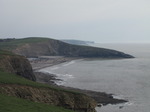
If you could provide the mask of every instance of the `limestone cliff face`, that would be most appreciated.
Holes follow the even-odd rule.
[[[1,59],[0,60],[0,69],[2,69],[4,71],[16,74],[28,79],[31,80],[35,81],[36,80],[32,70],[32,68],[29,62],[26,58],[22,56],[12,55],[2,55]]]
[[[70,109],[75,111],[84,112],[95,112],[96,102],[94,100],[87,96],[82,94],[77,93],[65,92],[61,90],[55,90],[47,88],[37,88],[28,86],[14,85],[9,85],[5,84],[1,85],[0,83],[0,93],[5,94],[12,96],[15,96],[21,98],[27,99],[35,102],[39,102],[48,104],[53,105],[65,107],[65,108]]]

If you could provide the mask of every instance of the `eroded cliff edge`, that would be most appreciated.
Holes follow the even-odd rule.
[[[35,77],[33,73],[31,65],[25,57],[16,55],[10,52],[8,52],[0,50],[0,94],[3,94],[29,100],[34,102],[38,102],[47,104],[51,105],[60,106],[65,108],[70,109],[74,111],[85,112],[95,112],[95,108],[97,104],[95,100],[88,96],[84,94],[59,88],[59,87],[46,86],[36,82],[32,82],[35,81]],[[18,74],[19,76],[19,77],[17,76]],[[29,79],[31,80],[26,80]]]
[[[0,55],[0,70],[4,70],[3,71],[11,73],[16,74],[23,77],[33,81],[36,81],[36,79],[33,73],[33,71],[29,61],[23,56],[16,55],[10,52],[5,51],[1,50],[0,49],[1,54]]]
[[[70,91],[66,92],[61,90],[55,90],[47,88],[39,88],[27,86],[15,85],[8,85],[4,84],[6,85],[0,85],[1,91],[0,89],[0,93],[6,94],[11,96],[15,96],[21,98],[31,100],[31,101],[44,103],[52,105],[64,107],[68,109],[75,110],[73,111],[86,112],[95,112],[96,102],[91,98],[83,94],[68,92]]]

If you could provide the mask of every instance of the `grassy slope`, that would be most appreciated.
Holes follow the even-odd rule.
[[[35,82],[28,80],[20,76],[13,74],[5,72],[0,71],[0,84],[14,84],[23,85],[39,88],[47,88],[52,89],[56,91],[62,91],[75,94],[81,94],[83,93],[73,92],[75,91],[70,91],[60,88],[55,87],[48,85]]]
[[[30,37],[32,38],[17,39],[12,40],[10,41],[4,42],[0,42],[0,49],[4,49],[11,50],[21,45],[29,43],[35,43],[49,40],[49,38],[41,38],[35,37]]]
[[[24,99],[21,99],[14,97],[7,96],[0,94],[0,112],[21,112],[19,111],[24,112],[73,112],[71,111],[60,107],[47,105],[45,104],[32,102]],[[30,86],[40,88],[47,88],[52,89],[57,91],[61,91],[70,92],[76,94],[81,94],[79,93],[75,93],[71,91],[66,91],[62,89],[52,87],[48,85],[37,83],[26,79],[19,76],[13,74],[0,71],[0,84],[14,84]]]
[[[12,97],[0,94],[0,112],[72,112],[72,111],[59,107],[47,105],[45,104],[32,102],[24,99],[20,99],[15,97]],[[11,84],[24,85],[39,88],[46,88],[51,89],[57,91],[72,92],[70,93],[77,94],[81,94],[75,92],[69,91],[54,87],[48,85],[42,84],[28,80],[20,76],[13,74],[5,72],[4,71],[0,69],[0,84]],[[0,50],[0,61],[4,56],[11,55],[16,55],[12,53],[7,51]]]
[[[0,50],[0,59],[7,55],[15,55],[13,53],[8,51]]]
[[[36,87],[45,87],[50,88],[50,86],[43,84],[37,83],[26,79],[20,76],[13,74],[5,72],[0,71],[0,84],[16,84],[29,86]]]
[[[10,73],[4,72],[4,69],[3,71],[1,67],[0,69],[0,85],[1,83],[6,84],[16,84],[30,86],[40,88],[49,88],[54,90],[61,91],[70,92],[76,94],[80,94],[82,93],[72,92],[74,91],[69,91],[59,88],[48,85],[35,82],[32,81],[24,78],[20,76]],[[11,56],[16,55],[9,51],[0,50],[0,62],[2,58],[3,60],[3,57],[7,56]]]
[[[73,111],[65,109],[60,107],[52,106],[40,103],[37,103],[22,99],[9,96],[7,96],[0,94],[0,112],[73,112]]]

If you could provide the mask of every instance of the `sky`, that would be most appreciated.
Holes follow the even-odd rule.
[[[74,39],[81,40],[94,41],[98,43],[150,43],[150,0],[0,0],[0,38],[13,38],[36,37],[48,37],[56,39]]]

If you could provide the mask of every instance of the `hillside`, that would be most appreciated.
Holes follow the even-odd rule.
[[[1,49],[10,50],[14,52],[15,53],[28,57],[36,57],[45,55],[46,56],[59,56],[76,57],[89,57],[96,58],[94,57],[103,58],[133,58],[133,56],[126,54],[125,53],[114,50],[106,49],[102,48],[98,48],[94,47],[86,46],[73,45],[57,40],[45,38],[37,38],[31,37],[33,38],[18,39],[14,39],[7,41],[0,41],[0,47]]]
[[[94,100],[87,96],[83,94],[78,93],[71,91],[64,90],[56,87],[53,87],[46,85],[30,81],[21,77],[14,75],[16,74],[11,74],[4,72],[0,72],[0,96],[3,95],[7,95],[3,97],[6,97],[7,99],[7,96],[12,96],[16,99],[16,98],[20,98],[25,100],[32,101],[33,105],[30,105],[33,109],[34,112],[34,107],[32,107],[35,103],[33,102],[37,102],[50,105],[51,106],[57,106],[59,107],[55,107],[57,111],[60,107],[63,107],[69,109],[78,111],[80,112],[88,110],[87,112],[94,112],[96,106],[96,102]],[[22,104],[16,104],[16,106],[22,105],[23,106]],[[1,105],[2,101],[2,99],[0,102]],[[3,109],[2,107],[0,110]],[[24,102],[25,101],[21,102],[24,103]],[[18,102],[13,102],[16,103]],[[5,112],[7,112],[6,110]],[[11,110],[10,112],[12,112]]]
[[[52,111],[57,112],[72,112],[68,110],[65,110],[68,109],[70,109],[75,111],[84,112],[93,112],[95,111],[96,103],[93,99],[86,95],[76,92],[48,85],[42,84],[32,81],[31,81],[34,76],[33,74],[29,74],[33,72],[32,71],[28,62],[23,56],[19,56],[7,51],[0,50],[0,99],[1,97],[0,103],[0,107],[1,105],[0,111],[9,112],[21,112],[19,111],[25,112],[25,110],[29,112],[37,112],[43,109],[44,112]],[[11,101],[15,101],[13,103],[9,102]],[[25,106],[29,106],[31,108],[29,108]],[[30,67],[27,69],[28,65]],[[66,108],[64,110],[62,107]],[[40,105],[40,104],[44,106],[40,106]],[[36,106],[37,108],[33,107]],[[36,109],[39,108],[39,110]],[[11,96],[13,97],[8,97]]]

